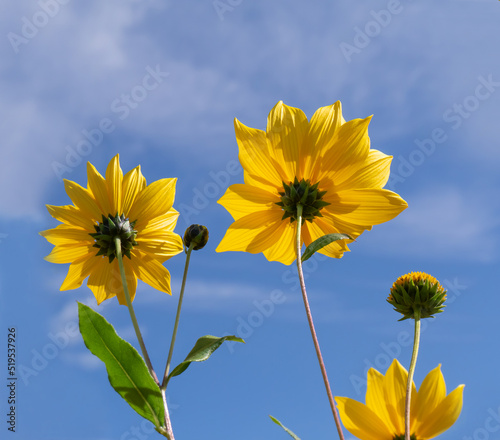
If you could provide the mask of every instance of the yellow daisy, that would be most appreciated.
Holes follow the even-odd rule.
[[[87,189],[72,181],[64,180],[65,188],[74,205],[58,206],[47,205],[48,212],[61,223],[58,227],[39,233],[56,246],[45,259],[50,262],[62,264],[71,263],[66,277],[60,289],[64,291],[80,287],[84,279],[88,277],[87,285],[95,295],[98,304],[116,295],[120,304],[126,304],[119,269],[110,235],[119,235],[122,243],[122,254],[128,257],[123,259],[131,300],[135,295],[138,278],[160,291],[171,293],[169,271],[161,264],[184,249],[181,237],[173,232],[179,214],[172,206],[174,201],[176,178],[158,180],[148,185],[138,165],[124,176],[119,164],[119,156],[117,155],[109,162],[104,179],[91,163],[87,164],[88,184]]]
[[[296,204],[300,200],[303,207],[302,241],[307,245],[321,236],[332,233],[345,233],[355,238],[373,225],[385,222],[395,217],[407,207],[407,203],[397,194],[383,188],[389,178],[391,157],[371,148],[367,129],[371,118],[345,121],[342,115],[340,102],[318,109],[309,122],[302,110],[285,105],[280,101],[271,111],[268,118],[266,131],[250,128],[235,120],[236,137],[239,148],[239,158],[244,170],[244,184],[231,185],[219,201],[229,212],[235,221],[228,229],[223,239],[217,248],[217,252],[230,251],[263,252],[268,260],[290,264],[295,260]],[[322,254],[339,259],[348,248],[345,241],[336,241],[320,250]]]
[[[405,399],[408,374],[405,368],[395,359],[384,376],[372,367],[368,372],[368,379],[366,397],[366,405],[357,401],[346,397],[335,397],[343,424],[350,433],[361,440],[404,440],[405,429],[404,425]],[[445,382],[439,366],[427,374],[418,391],[413,383],[410,416],[410,432],[412,440],[425,440],[434,438],[451,427],[455,422],[460,414],[462,407],[464,385],[459,386],[447,395]]]

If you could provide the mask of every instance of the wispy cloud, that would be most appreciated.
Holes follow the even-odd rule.
[[[490,202],[489,193],[478,194],[473,191],[461,191],[458,187],[448,186],[441,186],[416,194],[408,199],[409,207],[394,221],[375,227],[379,230],[377,234],[369,233],[366,238],[371,249],[384,249],[395,255],[409,255],[425,257],[431,260],[450,259],[471,260],[481,262],[490,261],[498,256],[498,236],[496,232],[500,223],[495,208]]]

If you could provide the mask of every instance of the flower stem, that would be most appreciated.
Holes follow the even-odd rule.
[[[297,208],[297,229],[296,240],[297,262],[298,273],[299,277],[303,300],[309,325],[315,348],[318,360],[325,386],[330,405],[333,415],[340,440],[344,440],[340,419],[337,411],[328,378],[316,333],[308,300],[302,268],[301,253],[302,244],[301,239],[302,213],[304,207],[298,203]]]
[[[186,259],[184,271],[180,293],[176,316],[174,326],[169,352],[161,388],[162,392],[166,389],[168,381],[168,376],[175,343],[180,318],[180,314],[182,305],[185,287],[187,276],[191,253],[196,243],[192,242],[186,252]]]
[[[119,237],[115,237],[115,243],[116,255],[120,271],[123,287],[125,297],[127,305],[131,318],[138,341],[145,361],[149,371],[155,382],[159,385],[158,379],[153,369],[152,364],[146,349],[139,327],[135,313],[132,304],[131,298],[129,293],[127,281],[125,272],[121,250],[121,241]]]
[[[411,396],[413,380],[414,373],[418,354],[420,337],[420,314],[418,310],[415,310],[414,314],[415,328],[414,342],[412,356],[408,376],[406,395],[405,408],[405,440],[410,440],[411,436],[410,429],[410,416]]]
[[[124,293],[127,305],[140,347],[149,372],[157,384],[159,386],[160,386],[159,382],[146,349],[133,307],[128,287],[121,250],[121,241],[119,237],[115,237],[115,243],[116,255],[120,271]],[[165,416],[165,422],[166,430],[163,426],[156,430],[159,432],[170,440],[175,440],[172,429],[167,404],[165,395],[163,397]]]

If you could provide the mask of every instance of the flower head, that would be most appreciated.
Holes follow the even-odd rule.
[[[361,440],[395,440],[404,439],[404,421],[406,386],[408,377],[406,369],[395,359],[384,376],[372,367],[368,372],[368,379],[366,397],[366,404],[357,401],[346,397],[335,397],[343,424],[350,433]],[[427,374],[418,392],[413,384],[410,412],[410,430],[411,438],[415,440],[425,440],[434,438],[451,427],[455,422],[460,414],[462,407],[464,385],[459,386],[447,395],[445,382],[439,366]]]
[[[207,244],[209,237],[209,233],[208,228],[202,225],[194,224],[186,229],[183,240],[184,245],[188,248],[193,244],[193,250],[199,250],[203,248]]]
[[[110,161],[104,178],[91,163],[87,163],[88,183],[87,189],[69,180],[64,181],[67,193],[74,205],[58,206],[47,205],[48,212],[62,223],[57,227],[39,233],[56,246],[45,259],[54,263],[71,263],[66,278],[59,290],[68,290],[80,287],[84,279],[88,277],[87,284],[99,303],[116,295],[120,304],[126,304],[118,264],[116,260],[114,238],[120,238],[126,276],[131,298],[134,299],[138,278],[159,290],[170,294],[170,274],[162,264],[169,258],[181,252],[183,248],[181,236],[173,232],[179,214],[173,207],[176,179],[162,179],[147,185],[138,165],[124,176],[120,167],[118,154]]]
[[[306,246],[323,235],[334,233],[346,233],[354,239],[374,225],[388,221],[396,216],[408,206],[396,193],[383,189],[389,177],[389,169],[392,157],[370,148],[368,125],[371,118],[350,120],[346,122],[342,116],[340,102],[317,110],[309,122],[300,109],[287,106],[280,101],[269,113],[266,131],[250,128],[235,120],[236,137],[239,148],[239,158],[244,170],[244,184],[231,185],[219,201],[235,219],[217,248],[217,252],[230,251],[263,252],[268,260],[290,264],[297,258],[294,243],[297,225],[297,204],[303,206],[302,239]],[[330,257],[340,258],[348,249],[346,241],[336,241],[318,251]]]
[[[394,310],[404,315],[400,320],[412,318],[425,318],[434,317],[434,315],[443,311],[446,295],[446,291],[436,278],[423,272],[412,272],[398,278],[394,283],[391,289],[387,301],[394,306]]]

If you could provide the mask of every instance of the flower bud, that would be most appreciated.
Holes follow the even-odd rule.
[[[387,301],[394,306],[394,310],[404,315],[399,321],[411,318],[415,319],[432,317],[436,314],[442,312],[445,306],[443,305],[446,298],[446,291],[436,278],[422,272],[412,272],[398,278],[391,288]]]
[[[208,241],[209,235],[208,229],[203,225],[193,224],[187,228],[184,235],[183,240],[184,245],[188,248],[193,242],[193,250],[197,250],[201,249],[206,245]]]

